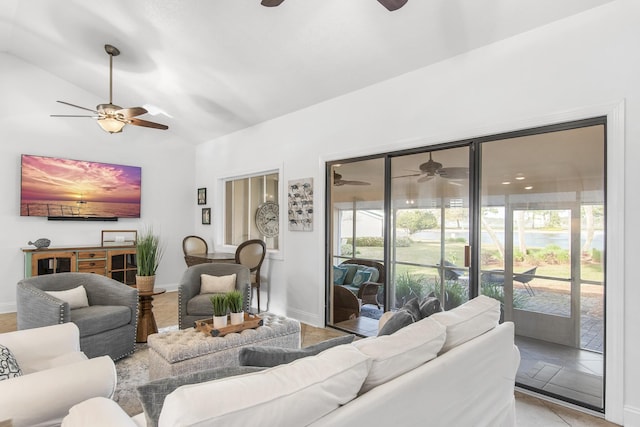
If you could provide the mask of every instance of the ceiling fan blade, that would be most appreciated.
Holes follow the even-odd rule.
[[[435,177],[431,175],[425,175],[423,176],[416,181],[419,183],[421,183],[429,181],[433,179]]]
[[[158,129],[167,130],[169,126],[161,124],[144,120],[135,118],[130,118],[126,120],[124,120],[124,121],[129,124],[133,125],[146,127]]]
[[[98,112],[95,110],[87,108],[73,104],[63,101],[58,101],[60,100],[56,101],[56,102],[60,103],[77,108],[89,111],[97,114]]]
[[[268,7],[275,7],[280,5],[284,0],[262,0],[261,3],[261,5]]]
[[[418,173],[413,173],[415,174],[411,174],[396,176],[392,177],[392,179],[401,178],[412,177],[419,176],[422,174]]]
[[[372,185],[368,182],[360,181],[342,180],[342,185],[358,185],[362,186],[367,185]]]
[[[115,111],[115,114],[124,116],[125,118],[129,118],[134,117],[148,113],[148,112],[145,108],[141,107],[133,107],[129,108],[125,108]]]
[[[50,117],[87,117],[96,119],[100,117],[97,116],[85,115],[50,115]]]
[[[469,169],[464,167],[445,167],[438,170],[437,174],[443,178],[460,180],[469,178]]]
[[[408,0],[378,0],[380,4],[381,4],[390,11],[394,11],[402,7],[406,4]]]

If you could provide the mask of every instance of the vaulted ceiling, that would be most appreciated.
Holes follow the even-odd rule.
[[[92,108],[109,100],[108,57],[104,50],[106,43],[119,47],[121,55],[114,58],[113,102],[123,107],[150,105],[159,108],[157,115],[140,117],[169,125],[169,131],[148,130],[152,132],[172,132],[177,137],[197,144],[371,85],[612,1],[606,0],[411,0],[401,9],[391,13],[375,0],[286,0],[278,7],[262,7],[259,0],[112,0],[108,2],[29,0],[5,0],[0,11],[0,49],[76,85],[94,95],[85,99],[70,99],[62,92],[49,101],[51,114],[78,114],[74,108],[55,103],[57,99]]]

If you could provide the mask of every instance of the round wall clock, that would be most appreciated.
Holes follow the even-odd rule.
[[[278,235],[279,231],[279,207],[277,203],[269,201],[262,204],[257,208],[255,218],[256,225],[260,233],[261,233],[266,237],[274,237]]]

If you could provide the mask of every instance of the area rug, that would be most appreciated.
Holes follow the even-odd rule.
[[[138,398],[136,387],[149,381],[148,370],[148,354],[149,350],[146,343],[136,343],[134,354],[119,360],[115,363],[117,374],[117,385],[113,400],[120,405],[125,412],[130,416],[136,415],[143,412],[142,406]],[[178,325],[159,329],[160,333],[171,331],[178,330]]]

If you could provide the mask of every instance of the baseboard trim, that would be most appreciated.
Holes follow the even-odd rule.
[[[627,405],[625,405],[623,410],[624,412],[624,425],[632,427],[633,426],[640,426],[640,408],[635,407]],[[618,423],[618,421],[615,422]]]
[[[317,314],[299,310],[293,309],[289,309],[286,316],[293,318],[311,326],[323,328],[325,326],[322,318],[320,318]]]
[[[11,313],[15,312],[17,311],[16,307],[16,303],[14,300],[13,302],[5,303],[0,303],[0,314]]]

